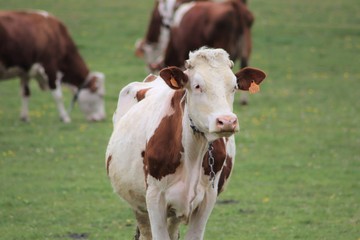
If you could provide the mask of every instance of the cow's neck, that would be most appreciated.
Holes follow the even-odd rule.
[[[195,132],[191,126],[191,121],[187,112],[186,106],[184,110],[183,121],[183,139],[184,149],[186,149],[185,153],[185,161],[184,163],[187,171],[190,175],[190,178],[196,177],[200,176],[202,169],[202,164],[203,158],[208,148],[208,142],[203,133],[199,132]]]
[[[79,88],[83,86],[86,81],[89,74],[89,70],[87,66],[82,58],[79,53],[73,55],[66,58],[67,60],[66,65],[63,70],[63,74],[64,74],[63,80],[64,82],[75,86]]]

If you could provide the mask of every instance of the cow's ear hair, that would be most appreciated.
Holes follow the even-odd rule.
[[[248,91],[250,90],[251,92],[251,87],[259,85],[266,77],[266,75],[262,70],[254,68],[249,67],[245,67],[235,74],[237,79],[238,88],[241,90]]]
[[[177,89],[181,89],[186,85],[188,81],[188,77],[180,68],[176,67],[169,67],[162,69],[159,74],[161,77],[166,83],[170,88],[177,90]]]

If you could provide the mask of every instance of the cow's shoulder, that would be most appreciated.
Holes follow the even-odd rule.
[[[181,158],[184,151],[182,143],[182,129],[183,111],[184,103],[183,99],[185,92],[184,90],[173,91],[173,93],[170,102],[166,103],[169,109],[168,113],[164,115],[155,130],[153,134],[149,139],[146,145],[146,149],[144,153],[144,166],[145,174],[153,177],[159,180],[167,175],[175,173],[176,170],[181,163]]]
[[[119,94],[117,107],[113,117],[114,124],[123,116],[134,106],[141,101],[150,96],[161,95],[165,90],[170,91],[170,89],[164,82],[160,77],[150,74],[145,78],[143,82],[134,82],[130,83],[124,87],[122,89]],[[148,101],[148,104],[152,104],[151,101]]]

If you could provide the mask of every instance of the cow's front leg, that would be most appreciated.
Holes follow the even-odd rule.
[[[167,208],[165,198],[163,192],[157,188],[152,186],[148,186],[146,194],[146,200],[147,208],[150,220],[152,236],[152,240],[170,240],[170,239],[167,227]]]
[[[216,202],[217,194],[216,188],[209,187],[209,188],[204,197],[203,201],[198,207],[192,214],[189,223],[188,231],[187,231],[185,239],[188,240],[202,240],[204,236],[206,224],[209,217]]]
[[[56,103],[57,108],[59,113],[60,119],[65,123],[70,123],[71,121],[71,120],[65,108],[63,101],[63,97],[62,92],[61,85],[59,80],[57,80],[56,83],[56,88],[50,92],[52,92],[52,95]]]
[[[50,62],[49,63],[43,66],[44,70],[44,71],[38,69],[38,73],[39,77],[43,77],[48,79],[48,83],[51,90],[52,95],[55,101],[59,114],[60,118],[63,122],[67,123],[71,122],[71,120],[66,110],[65,109],[63,102],[63,97],[61,87],[61,74],[57,74],[56,68],[54,67],[54,63]]]

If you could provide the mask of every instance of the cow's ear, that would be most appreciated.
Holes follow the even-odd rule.
[[[105,92],[104,84],[105,80],[105,76],[103,73],[99,72],[92,72],[88,77],[88,86],[89,90],[93,93],[97,92],[99,94],[104,94]]]
[[[180,68],[176,67],[169,67],[162,69],[159,74],[161,77],[166,83],[170,88],[177,90],[177,89],[181,89],[185,86],[188,81],[188,77]]]
[[[98,88],[97,79],[94,75],[93,78],[92,76],[89,82],[89,88],[92,93],[96,92]]]
[[[238,88],[241,90],[248,91],[251,93],[255,93],[260,90],[258,85],[266,78],[266,74],[261,70],[255,68],[247,67],[240,70],[240,71],[236,73]]]

